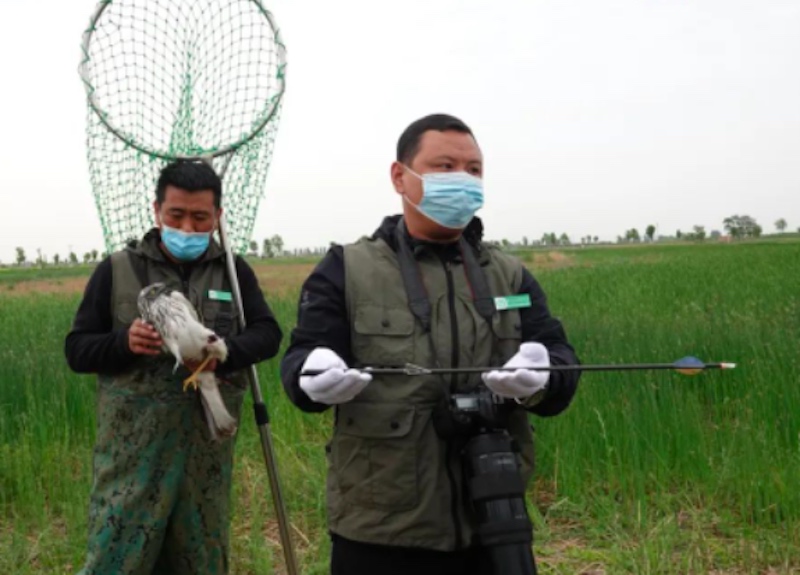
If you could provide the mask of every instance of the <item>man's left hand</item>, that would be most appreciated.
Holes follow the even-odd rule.
[[[495,370],[483,373],[482,378],[487,387],[494,393],[502,397],[525,399],[546,388],[549,380],[550,371],[535,371],[536,367],[550,367],[549,353],[546,347],[540,343],[530,342],[521,343],[519,351],[502,367],[507,368],[518,368],[512,371],[503,371]]]

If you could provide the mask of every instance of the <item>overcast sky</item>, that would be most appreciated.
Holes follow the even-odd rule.
[[[485,206],[481,212],[489,239],[539,238],[545,232],[567,233],[574,241],[587,234],[612,240],[629,228],[657,224],[660,233],[669,235],[697,224],[721,230],[723,218],[735,213],[752,215],[769,232],[782,216],[794,230],[800,223],[800,4],[795,0],[378,0],[268,0],[288,48],[288,86],[272,164],[254,234],[256,240],[279,233],[289,248],[351,241],[374,230],[384,215],[400,212],[400,201],[390,185],[389,172],[398,136],[408,123],[431,112],[457,114],[472,127],[485,156]],[[39,247],[47,256],[104,249],[85,159],[85,96],[77,72],[81,35],[96,4],[89,0],[0,0],[0,49],[3,77],[0,95],[0,183],[5,211],[0,239],[0,262],[12,261],[15,246],[25,247],[31,260]]]

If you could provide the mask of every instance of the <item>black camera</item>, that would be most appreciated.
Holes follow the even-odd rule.
[[[444,439],[459,438],[467,438],[491,430],[506,429],[509,415],[516,405],[494,394],[482,386],[471,393],[450,395],[439,406],[434,417],[434,423],[438,435]]]
[[[515,402],[500,398],[481,385],[473,394],[453,394],[435,419],[437,430],[442,437],[460,441],[465,483],[471,511],[477,526],[477,543],[489,551],[494,575],[536,575],[536,569],[532,551],[532,526],[525,503],[525,486],[521,471],[519,449],[507,430],[508,417],[513,410],[521,408]]]

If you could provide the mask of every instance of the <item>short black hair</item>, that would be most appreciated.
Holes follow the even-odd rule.
[[[178,160],[167,165],[160,172],[156,188],[156,200],[159,205],[164,202],[166,189],[169,185],[191,192],[211,190],[214,196],[214,205],[218,210],[221,206],[222,183],[220,178],[209,164],[203,161]]]
[[[397,146],[397,161],[409,165],[413,160],[419,150],[420,140],[425,131],[434,130],[442,132],[450,130],[468,134],[474,138],[474,135],[469,127],[461,120],[453,116],[445,114],[432,114],[417,120],[409,125],[400,136]]]

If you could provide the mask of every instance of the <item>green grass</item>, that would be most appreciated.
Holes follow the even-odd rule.
[[[521,254],[548,294],[551,311],[562,319],[583,363],[672,361],[686,355],[739,364],[734,372],[710,372],[691,378],[668,372],[585,373],[573,406],[555,419],[533,419],[537,434],[537,474],[529,505],[536,527],[536,549],[542,573],[800,573],[800,292],[797,277],[800,242],[764,241],[754,243],[570,249],[549,260],[541,249]],[[69,373],[61,351],[79,295],[0,295],[0,507],[0,573],[75,573],[83,560],[94,421],[94,380]],[[303,573],[326,573],[328,546],[324,523],[324,446],[331,416],[303,414],[288,402],[279,385],[277,359],[258,366],[273,423],[272,432]],[[248,417],[240,432],[234,490],[234,573],[282,573],[282,560],[266,476],[252,417]],[[288,335],[294,321],[296,296],[269,301]]]
[[[95,264],[84,264],[68,265],[62,264],[57,266],[49,265],[41,268],[35,267],[26,268],[18,267],[0,267],[0,285],[16,284],[21,282],[43,280],[57,280],[61,279],[87,276],[94,269]]]

